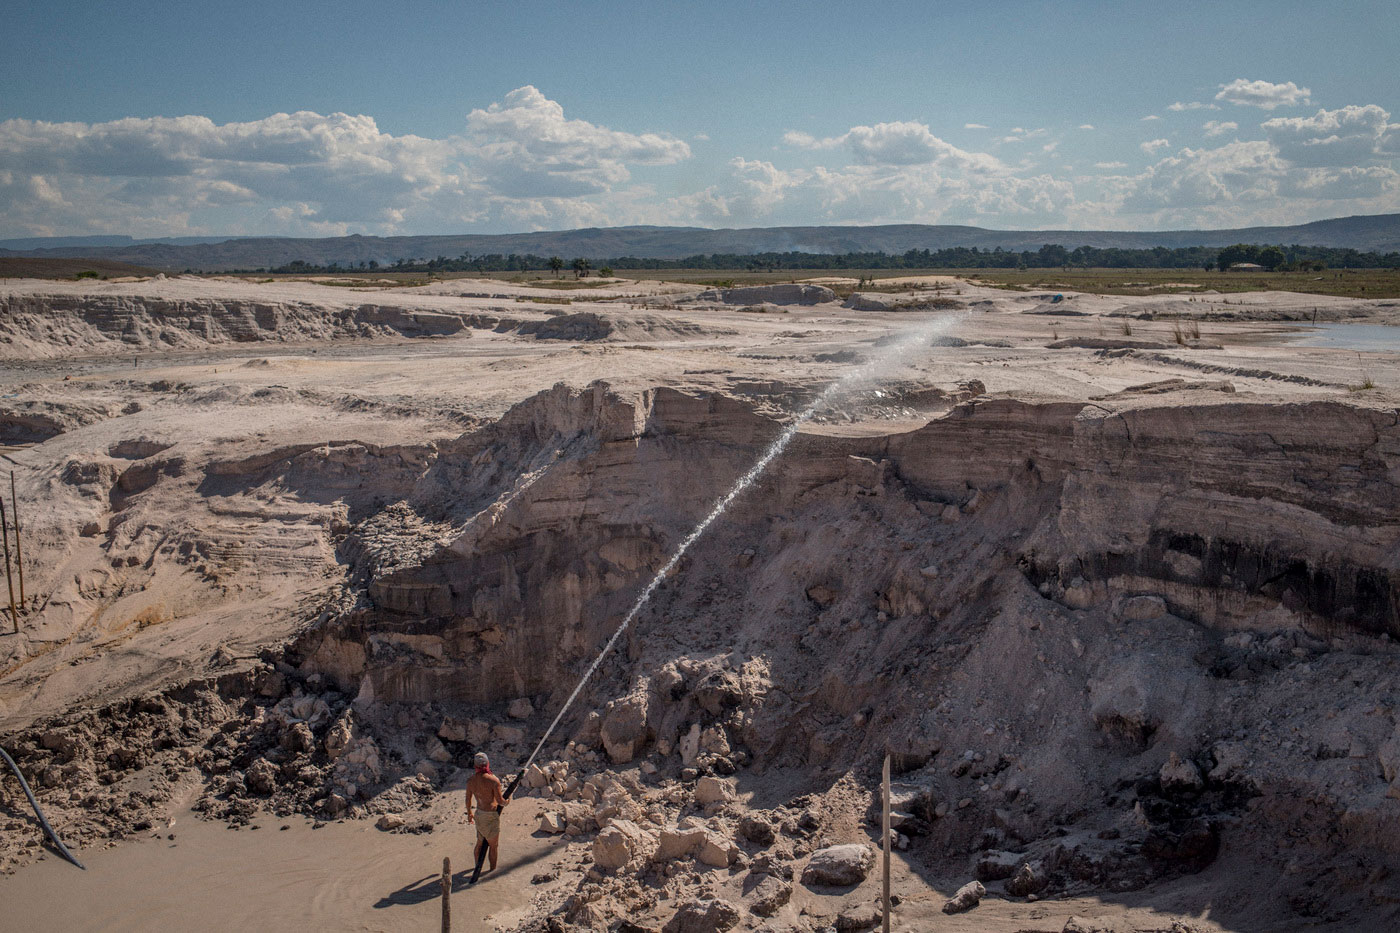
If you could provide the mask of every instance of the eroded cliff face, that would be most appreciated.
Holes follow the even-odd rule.
[[[978,400],[907,434],[858,438],[803,435],[714,532],[713,540],[754,552],[723,583],[727,592],[755,589],[761,568],[779,566],[799,581],[863,593],[896,619],[922,617],[948,600],[949,585],[921,569],[957,558],[969,529],[997,550],[995,558],[955,569],[959,592],[986,585],[1014,566],[1049,600],[1075,610],[1107,605],[1120,596],[1156,594],[1174,615],[1222,631],[1289,628],[1318,635],[1347,632],[1400,635],[1400,434],[1395,413],[1330,403],[1283,405],[1236,403],[1108,409],[1092,404]],[[390,701],[450,696],[475,702],[544,691],[603,638],[677,542],[748,467],[781,427],[734,400],[661,390],[624,400],[597,386],[581,395],[562,388],[521,406],[496,425],[444,448],[405,504],[428,519],[455,518],[463,530],[416,564],[365,568],[369,606],[312,637],[311,658],[344,684]],[[848,580],[819,555],[835,527],[869,529],[863,551],[880,555],[877,573]],[[401,627],[433,642],[434,663],[407,655],[359,661],[365,636]],[[349,545],[357,552],[399,553],[372,524]],[[690,567],[733,566],[718,544],[701,544]],[[336,658],[340,643],[356,644],[354,662]],[[801,604],[807,587],[791,584],[786,595]],[[833,525],[823,511],[847,512]]]
[[[0,295],[0,343],[4,356],[26,359],[49,358],[106,350],[190,349],[220,344],[264,341],[283,342],[359,337],[436,336],[459,334],[469,327],[495,325],[497,318],[474,314],[456,314],[365,303],[347,307],[333,307],[299,302],[209,299],[170,299],[113,295]]]

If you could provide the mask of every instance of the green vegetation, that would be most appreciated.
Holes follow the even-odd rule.
[[[1329,270],[1321,272],[1291,272],[1279,271],[1227,272],[1199,269],[1074,269],[1070,270],[1028,270],[982,271],[967,275],[968,279],[978,284],[1024,291],[1062,290],[1117,295],[1188,294],[1210,291],[1225,294],[1271,290],[1355,298],[1400,298],[1400,269]]]
[[[1400,269],[1400,251],[1383,254],[1324,247],[1237,244],[1223,249],[1208,247],[1133,249],[1079,247],[1073,250],[1049,243],[1034,251],[980,250],[975,247],[908,251],[900,255],[877,252],[822,254],[801,252],[697,255],[674,260],[626,257],[599,260],[608,268],[622,271],[741,270],[752,273],[839,271],[846,273],[925,269],[969,270],[1092,269],[1152,269],[1207,270],[1240,262],[1258,263],[1270,271],[1317,271],[1325,269]],[[400,259],[387,268],[392,272],[440,275],[455,273],[497,274],[552,270],[557,276],[564,262],[557,257],[544,258],[533,255],[463,255],[455,259],[441,256],[431,260]],[[286,274],[335,274],[377,270],[378,264],[372,260],[353,267],[333,263],[321,267],[299,260],[270,271]],[[581,256],[570,263],[577,279],[587,277],[594,261]]]

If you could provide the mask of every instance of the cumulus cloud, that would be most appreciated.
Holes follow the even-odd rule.
[[[1178,101],[1168,106],[1167,109],[1173,112],[1179,112],[1197,110],[1219,110],[1219,106],[1214,104],[1194,101],[1192,102],[1182,102]]]
[[[1158,115],[1154,114],[1150,114],[1141,118],[1141,121],[1145,122],[1148,121],[1156,121],[1162,118]]]
[[[965,129],[986,129],[990,128],[987,125],[978,123],[965,123]]]
[[[819,139],[805,133],[790,131],[784,135],[784,141],[792,146],[810,149],[848,149],[860,163],[871,165],[904,165],[937,164],[975,171],[994,171],[1001,168],[999,161],[989,154],[968,152],[952,145],[932,134],[927,124],[912,122],[891,122],[867,126],[856,126],[839,136]]]
[[[207,230],[323,234],[461,229],[490,221],[556,223],[599,216],[598,205],[582,199],[616,192],[630,178],[629,165],[665,165],[690,157],[687,143],[659,133],[631,134],[564,117],[562,107],[529,85],[510,92],[502,102],[469,113],[462,135],[439,139],[382,133],[372,116],[300,112],[220,125],[205,117],[132,118],[94,124],[11,120],[0,122],[0,205],[11,229],[39,233],[104,230],[167,234]]]
[[[1241,77],[1221,86],[1214,99],[1240,105],[1253,106],[1268,110],[1272,110],[1280,106],[1293,106],[1310,103],[1310,89],[1301,88],[1293,82],[1277,84],[1261,80],[1250,81]]]
[[[1127,163],[1119,161],[1107,161],[1103,162],[1096,162],[1094,167],[1104,170],[1119,170],[1127,168]]]
[[[1332,111],[1321,109],[1314,116],[1305,118],[1273,118],[1260,125],[1282,156],[1295,164],[1313,166],[1336,166],[1353,165],[1383,156],[1388,138],[1397,129],[1389,125],[1389,113],[1377,105],[1348,106]]]
[[[1081,130],[1093,130],[1096,128],[1091,124],[1086,123],[1082,124],[1078,127]]]
[[[1140,143],[1140,149],[1149,155],[1153,155],[1163,149],[1170,147],[1170,140],[1159,138]]]
[[[1212,120],[1202,124],[1202,129],[1207,137],[1215,137],[1238,129],[1238,123],[1231,121],[1218,121]]]

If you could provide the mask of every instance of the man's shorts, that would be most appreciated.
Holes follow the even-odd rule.
[[[475,824],[477,831],[478,840],[491,840],[497,838],[500,832],[500,812],[478,811],[475,816]]]

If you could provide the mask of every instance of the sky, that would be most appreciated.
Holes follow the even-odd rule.
[[[402,3],[171,2],[0,2],[0,237],[117,233],[136,236],[492,233],[636,224],[730,227],[832,224],[945,223],[1008,229],[1180,229],[1282,224],[1400,209],[1400,13],[1396,2],[1014,2],[624,2]]]

